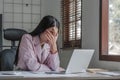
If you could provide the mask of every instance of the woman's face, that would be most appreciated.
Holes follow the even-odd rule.
[[[58,29],[55,25],[54,27],[51,27],[45,30],[41,35],[42,40],[45,42],[47,42],[46,34],[50,34],[48,35],[55,37],[57,40],[58,34]]]

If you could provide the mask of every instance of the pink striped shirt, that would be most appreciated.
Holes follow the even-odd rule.
[[[50,48],[49,44],[45,43],[43,47],[44,48],[41,48],[40,43],[40,41],[39,36],[32,37],[30,34],[24,34],[21,40],[20,46],[19,49],[18,62],[17,67],[21,68],[19,69],[34,71],[50,71],[54,70],[55,71],[59,70],[59,67],[60,63],[58,53],[52,54],[50,52]]]

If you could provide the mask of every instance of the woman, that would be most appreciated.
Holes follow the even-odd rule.
[[[48,16],[50,15],[46,16],[41,20],[41,21],[34,31],[28,34],[23,35],[21,40],[20,43],[17,53],[15,63],[17,66],[19,68],[23,70],[34,71],[58,71],[59,69],[60,62],[59,59],[57,47],[56,43],[58,36],[59,29],[60,25],[58,20],[52,16]]]

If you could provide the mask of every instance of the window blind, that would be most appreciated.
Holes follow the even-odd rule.
[[[66,47],[64,48],[69,47],[80,47],[81,43],[81,0],[62,0],[62,16],[63,30],[63,47]]]

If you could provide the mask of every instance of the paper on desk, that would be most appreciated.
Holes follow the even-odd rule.
[[[24,74],[24,77],[40,77],[44,78],[49,77],[73,77],[80,76],[77,74],[47,74],[45,73],[41,74],[43,73],[39,73],[35,74],[37,73],[33,73],[29,72],[31,73]]]
[[[59,77],[63,76],[64,77],[75,77],[80,75],[78,74],[51,74],[51,76]],[[49,75],[49,74],[48,73],[48,75]]]
[[[120,76],[120,73],[108,71],[104,71],[106,72],[98,72],[98,74],[108,75],[113,76]]]
[[[18,75],[22,73],[18,71],[17,71],[1,71],[0,74],[3,75]]]

